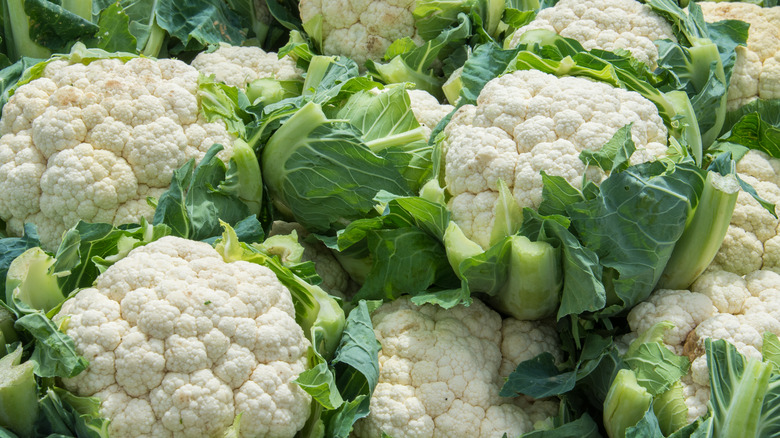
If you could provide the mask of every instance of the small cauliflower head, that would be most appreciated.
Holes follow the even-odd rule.
[[[517,30],[510,43],[511,47],[517,47],[524,32],[539,29],[550,30],[564,37],[574,39],[581,43],[586,50],[598,49],[612,51],[619,49],[629,50],[634,58],[651,67],[655,67],[658,57],[658,50],[653,41],[661,39],[676,41],[671,25],[662,17],[653,12],[649,6],[633,0],[561,0],[555,6],[541,10],[533,21]]]
[[[750,24],[747,46],[736,47],[737,56],[728,92],[728,110],[734,110],[758,98],[765,99],[780,99],[780,6],[765,8],[751,3],[731,2],[699,2],[706,22],[714,22],[725,20],[740,20]]]
[[[165,237],[131,252],[100,275],[92,288],[82,290],[65,302],[55,320],[65,324],[65,332],[74,340],[77,351],[89,361],[89,367],[76,377],[64,380],[65,387],[80,396],[95,396],[101,399],[100,414],[112,420],[109,431],[112,437],[192,437],[219,436],[232,425],[235,417],[241,412],[241,436],[264,437],[290,437],[302,428],[309,414],[310,397],[293,380],[306,368],[306,354],[309,344],[295,318],[291,295],[270,270],[262,266],[242,261],[227,263],[209,244],[172,237]]]
[[[583,150],[598,150],[621,128],[632,122],[631,136],[638,149],[632,157],[632,164],[648,161],[666,153],[667,130],[654,104],[637,93],[613,87],[607,84],[576,77],[559,77],[534,70],[524,70],[502,76],[487,83],[478,98],[476,105],[464,105],[456,112],[444,131],[443,150],[446,188],[452,196],[449,206],[454,219],[468,237],[484,247],[488,245],[495,218],[494,211],[498,196],[498,181],[503,180],[508,185],[520,206],[536,208],[540,204],[543,184],[540,172],[562,177],[575,186],[581,186],[583,176],[598,184],[606,176],[600,169],[586,166],[578,157]]]
[[[406,297],[383,305],[372,316],[375,333],[382,346],[379,356],[380,378],[371,400],[370,415],[356,424],[353,433],[356,438],[378,437],[384,433],[395,438],[414,437],[482,437],[518,436],[533,429],[533,424],[556,412],[558,403],[500,398],[498,394],[503,381],[501,371],[503,364],[508,369],[516,366],[514,362],[534,357],[536,352],[549,351],[560,356],[558,344],[546,330],[536,330],[522,322],[503,329],[501,317],[476,298],[471,305],[445,309],[429,304],[417,307]],[[502,345],[502,336],[508,337],[507,344],[514,342],[518,345]],[[502,356],[505,350],[510,357]]]
[[[356,285],[352,284],[349,275],[342,267],[329,248],[319,241],[306,239],[309,233],[302,225],[292,222],[274,221],[268,236],[286,235],[296,232],[299,244],[303,247],[302,261],[310,261],[314,263],[316,273],[322,280],[320,287],[330,294],[345,300],[349,300],[355,291]]]
[[[742,275],[761,269],[780,271],[780,237],[778,233],[780,222],[750,195],[742,190],[738,196],[727,233],[721,246],[712,263],[712,267]],[[741,178],[752,185],[761,197],[774,204],[780,204],[780,160],[773,158],[761,151],[751,150],[737,163],[737,172]]]
[[[710,267],[688,290],[659,290],[654,292],[648,300],[636,306],[628,315],[628,322],[633,334],[640,335],[659,322],[668,321],[675,325],[667,332],[664,341],[671,350],[677,354],[687,356],[691,361],[690,371],[682,380],[683,390],[688,408],[688,420],[693,421],[706,413],[709,396],[709,381],[705,347],[705,339],[722,339],[732,343],[743,356],[760,360],[764,333],[780,334],[780,274],[767,270],[758,270],[744,276]]]
[[[61,59],[47,64],[40,78],[19,87],[4,107],[0,124],[0,218],[6,221],[9,233],[20,236],[27,221],[36,224],[44,248],[55,249],[63,232],[80,220],[121,224],[138,222],[142,217],[151,218],[154,209],[146,203],[147,197],[158,197],[168,188],[174,171],[190,159],[200,160],[215,142],[226,146],[219,156],[225,161],[229,156],[235,136],[228,132],[224,121],[207,122],[201,112],[197,70],[178,60],[156,60],[138,57],[125,62],[119,59],[102,59],[83,64]]]
[[[275,52],[266,52],[259,47],[243,46],[232,46],[222,42],[217,49],[211,52],[203,52],[197,55],[191,64],[199,71],[208,76],[213,75],[217,81],[242,89],[246,89],[246,85],[254,80],[268,78],[278,80],[302,80],[302,70],[297,68],[292,58],[288,57],[279,58]]]
[[[361,67],[367,59],[380,60],[392,42],[403,37],[410,37],[414,40],[421,42],[414,24],[413,11],[415,7],[415,0],[300,0],[299,9],[302,22],[305,23],[321,15],[322,23],[322,49],[325,54],[351,57]]]
[[[431,132],[445,116],[455,108],[451,105],[447,104],[442,104],[432,95],[424,90],[412,89],[408,89],[407,93],[410,99],[411,109],[417,121],[426,130],[426,137],[430,137]]]

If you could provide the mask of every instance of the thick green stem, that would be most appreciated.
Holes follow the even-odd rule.
[[[516,235],[510,237],[510,257],[509,274],[506,282],[497,295],[490,297],[491,304],[499,311],[520,320],[538,320],[551,316],[557,308],[560,301],[560,293],[562,286],[562,276],[560,256],[560,251],[548,243],[542,242],[533,242],[524,236]]]
[[[609,438],[626,438],[626,428],[635,426],[644,416],[652,403],[652,396],[645,388],[639,385],[633,371],[626,369],[622,369],[618,373],[611,385],[603,406],[603,422]]]
[[[701,165],[703,154],[703,148],[701,135],[696,115],[687,93],[683,91],[671,91],[664,94],[667,101],[671,103],[674,108],[674,117],[672,121],[673,130],[672,135],[683,142],[687,146],[697,165]]]
[[[407,145],[411,143],[420,141],[427,142],[427,138],[423,127],[419,127],[414,129],[402,132],[397,134],[381,137],[365,143],[374,153],[379,153],[387,149]]]
[[[33,363],[29,361],[20,364],[22,353],[22,347],[18,346],[16,350],[0,359],[0,426],[7,428],[21,437],[32,436],[38,409],[37,387],[33,373]]]
[[[715,416],[713,438],[756,437],[763,402],[767,391],[773,368],[771,364],[752,359],[745,364],[742,376],[732,383],[730,390],[731,396],[726,410],[719,415]]]
[[[48,58],[52,53],[46,48],[37,44],[31,40],[29,35],[30,29],[29,21],[23,6],[24,0],[3,0],[5,27],[5,40],[7,47],[9,57],[14,62],[22,57],[41,58]]]
[[[701,197],[692,217],[678,241],[659,281],[657,287],[667,289],[687,289],[710,264],[718,251],[727,232],[740,188],[739,184],[734,175],[723,176],[715,172],[709,171]]]

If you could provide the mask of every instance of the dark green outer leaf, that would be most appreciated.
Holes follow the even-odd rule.
[[[279,163],[287,174],[280,190],[286,204],[298,222],[314,232],[326,231],[335,225],[339,229],[345,223],[365,216],[374,206],[373,198],[381,190],[401,195],[408,194],[408,189],[397,170],[381,158],[370,152],[352,130],[340,128],[332,123],[315,128],[306,139],[301,139],[298,147],[285,163]]]
[[[573,225],[585,246],[596,252],[603,267],[615,270],[617,274],[612,281],[614,292],[627,309],[648,297],[658,280],[678,239],[683,233],[688,216],[700,194],[704,183],[704,172],[691,165],[679,165],[673,173],[664,175],[665,165],[657,162],[632,167],[625,171],[611,176],[601,184],[601,193],[598,198],[571,205],[568,209]]]
[[[659,423],[653,411],[652,404],[637,424],[631,427],[628,427],[625,431],[626,437],[645,438],[664,438],[664,436],[660,429]]]
[[[549,430],[541,430],[535,431],[522,435],[522,438],[601,438],[599,431],[598,425],[589,415],[585,414],[583,416],[575,420]]]
[[[74,341],[58,329],[56,325],[41,312],[28,314],[18,319],[14,325],[17,330],[26,329],[36,340],[35,348],[30,359],[35,364],[34,373],[41,377],[73,377],[87,368],[88,362],[76,352]]]
[[[372,231],[367,234],[369,248],[374,258],[374,263],[365,282],[354,299],[395,299],[402,295],[417,295],[426,291],[437,279],[443,273],[451,272],[443,245],[436,239],[416,228],[403,228],[399,229]]]
[[[736,111],[728,113],[724,127],[730,127],[730,131],[721,138],[725,141],[742,145],[751,149],[760,150],[776,158],[780,158],[780,99],[772,100],[757,100],[746,105]]]
[[[190,0],[186,1],[166,0],[159,0],[156,16],[156,23],[172,36],[180,40],[187,48],[191,48],[190,41],[195,40],[200,47],[225,42],[234,45],[240,45],[247,38],[241,27],[241,20],[234,12],[229,9],[226,3],[220,0]]]
[[[31,39],[40,45],[48,48],[53,52],[65,52],[74,41],[95,35],[99,29],[97,25],[65,9],[56,3],[45,0],[24,0],[24,6],[25,12],[29,18]]]

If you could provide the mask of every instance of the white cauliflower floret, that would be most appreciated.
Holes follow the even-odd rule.
[[[132,251],[98,277],[93,288],[84,289],[65,302],[55,320],[69,319],[64,332],[73,338],[77,351],[90,361],[89,367],[76,377],[64,380],[65,387],[81,396],[98,396],[101,400],[101,415],[111,419],[110,432],[112,437],[218,436],[231,426],[237,413],[242,413],[241,436],[290,437],[302,428],[309,414],[310,398],[293,380],[306,368],[309,343],[297,323],[290,293],[267,267],[241,261],[228,263],[208,244],[171,237],[166,237]]]
[[[222,42],[214,52],[202,52],[196,56],[191,65],[207,76],[214,75],[216,80],[241,89],[245,89],[247,84],[258,79],[269,78],[277,80],[302,80],[302,70],[296,67],[295,62],[292,58],[288,57],[279,58],[277,54],[272,52],[266,52],[259,47],[247,46],[232,46]]]
[[[653,12],[649,6],[633,0],[561,0],[555,6],[543,9],[537,15],[533,21],[517,30],[511,42],[512,47],[518,46],[522,33],[532,30],[543,29],[553,31],[565,37],[574,39],[580,42],[586,50],[599,49],[611,51],[626,49],[637,59],[651,67],[655,65],[659,53],[653,42],[660,39],[668,39],[676,41],[670,24],[662,17]]]
[[[408,89],[407,92],[410,99],[411,108],[416,120],[426,131],[426,137],[429,137],[431,132],[445,116],[455,108],[451,105],[445,104],[441,104],[434,96],[423,90],[413,89]]]
[[[740,192],[738,197],[727,233],[712,263],[712,267],[742,275],[761,269],[780,270],[780,240],[778,233],[779,221],[746,192]],[[772,203],[780,203],[780,160],[769,157],[765,152],[751,150],[737,162],[737,171],[741,178],[752,185],[761,197]]]
[[[304,0],[299,2],[299,9],[302,22],[305,23],[321,15],[322,21],[322,49],[325,54],[347,56],[356,61],[361,67],[367,59],[380,60],[391,43],[399,38],[408,37],[421,42],[414,24],[413,11],[415,7],[415,0],[383,0],[379,1],[361,0],[331,0],[327,1],[315,0]]]
[[[64,230],[76,224],[78,220],[119,224],[137,222],[143,217],[150,219],[154,211],[146,202],[147,195],[160,193],[168,187],[174,170],[190,159],[200,160],[215,142],[227,148],[218,156],[227,161],[234,138],[222,121],[208,122],[199,116],[198,71],[180,61],[133,58],[126,62],[115,59],[99,59],[85,65],[57,59],[46,65],[41,77],[19,87],[4,107],[0,127],[0,218],[6,221],[10,234],[21,235],[24,222],[37,224],[43,246],[50,249],[56,247]],[[204,133],[199,136],[187,135],[199,129]]]
[[[734,110],[758,98],[765,99],[780,99],[780,6],[764,8],[756,4],[737,2],[700,2],[705,21],[712,22],[732,19],[746,22],[750,25],[747,45],[736,47],[737,57],[728,91],[728,110]]]
[[[668,321],[675,325],[665,334],[664,343],[677,354],[688,356],[691,362],[690,371],[682,380],[684,394],[688,408],[688,420],[692,421],[706,413],[709,396],[709,381],[705,345],[705,339],[723,339],[734,345],[739,353],[748,358],[762,359],[763,335],[768,332],[780,336],[780,274],[767,270],[754,271],[743,277],[711,266],[693,284],[690,291],[684,290],[673,291],[661,290],[655,291],[648,299],[630,311],[628,320],[632,336],[638,336],[659,322]]]
[[[380,379],[371,400],[371,414],[354,426],[355,437],[375,437],[385,433],[396,438],[445,436],[450,437],[486,437],[517,436],[531,430],[534,422],[551,414],[553,402],[533,402],[525,398],[518,403],[498,396],[502,379],[499,371],[504,361],[512,367],[538,350],[560,355],[559,347],[546,328],[530,328],[523,322],[510,322],[503,331],[501,317],[476,298],[471,305],[445,309],[432,305],[415,306],[408,298],[400,298],[379,308],[372,316],[376,335],[382,346],[379,356]],[[525,342],[525,347],[510,346],[503,357],[502,337],[506,334],[512,340]],[[528,344],[522,333],[531,334],[532,339],[540,342],[538,349]]]
[[[633,121],[631,134],[638,150],[632,157],[632,164],[649,160],[665,153],[667,131],[654,104],[635,93],[583,78],[553,76],[532,69],[508,74],[488,82],[481,92],[476,105],[465,105],[456,112],[444,131],[443,150],[446,188],[452,196],[450,206],[454,219],[468,237],[484,247],[488,244],[494,218],[494,209],[499,179],[506,183],[521,206],[537,207],[541,201],[542,183],[540,172],[563,177],[575,186],[581,185],[583,176],[599,184],[606,175],[596,167],[586,167],[579,157],[583,150],[598,150],[622,127]]]

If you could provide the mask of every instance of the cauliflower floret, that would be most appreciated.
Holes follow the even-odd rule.
[[[716,268],[742,275],[761,269],[780,270],[780,253],[778,233],[780,222],[750,195],[740,191],[726,236],[712,264]],[[763,198],[772,203],[780,203],[780,173],[780,160],[769,157],[766,153],[751,149],[737,164],[737,171],[741,178],[752,185]]]
[[[579,156],[582,150],[598,150],[622,127],[633,121],[631,134],[638,150],[632,157],[632,165],[665,153],[667,131],[654,104],[635,93],[583,78],[554,76],[534,70],[526,70],[508,74],[488,82],[481,92],[476,105],[464,105],[456,112],[444,131],[443,150],[446,188],[452,196],[450,207],[454,219],[469,238],[486,248],[494,220],[494,209],[499,179],[506,182],[520,206],[537,207],[541,201],[542,183],[540,172],[563,177],[573,185],[579,186],[584,176],[591,181],[600,182],[606,175],[597,167],[586,168]]]
[[[416,306],[406,297],[379,307],[372,316],[376,335],[382,346],[379,356],[380,379],[371,400],[371,414],[354,426],[355,437],[377,437],[384,432],[396,438],[445,436],[450,437],[487,437],[516,436],[532,430],[534,422],[545,418],[557,408],[557,403],[524,399],[517,403],[497,396],[502,380],[499,371],[504,363],[509,369],[535,352],[548,351],[557,355],[561,354],[553,334],[541,326],[531,327],[525,322],[505,322],[503,330],[501,317],[477,299],[468,307],[460,306],[446,310],[433,305]],[[501,344],[503,335],[514,341],[523,341],[526,348]],[[530,346],[522,334],[531,334],[532,342],[539,341],[539,347]]]
[[[654,13],[649,6],[633,0],[561,0],[555,6],[541,10],[532,22],[516,31],[511,42],[512,48],[519,44],[521,35],[529,30],[544,29],[554,31],[562,36],[579,41],[586,50],[599,49],[613,51],[620,49],[626,49],[637,59],[651,67],[655,65],[659,53],[653,42],[659,39],[668,39],[676,41],[670,24],[662,17]]]
[[[692,421],[706,413],[709,396],[709,381],[705,345],[705,339],[723,339],[734,345],[740,354],[748,358],[762,359],[763,334],[768,332],[780,336],[780,274],[767,270],[758,270],[742,276],[710,266],[691,287],[691,290],[657,290],[648,299],[631,310],[627,318],[632,331],[629,336],[637,337],[659,322],[668,321],[675,325],[666,334],[664,340],[668,347],[677,354],[687,356],[691,362],[690,372],[682,379],[683,391],[688,409],[688,420]]]
[[[214,52],[202,52],[196,56],[191,65],[206,75],[214,75],[216,80],[241,89],[245,89],[247,84],[257,79],[268,78],[279,80],[302,80],[302,70],[296,67],[295,62],[292,58],[288,57],[279,58],[276,53],[263,51],[260,47],[240,46],[232,46],[222,42]]]
[[[775,99],[780,98],[780,52],[780,6],[764,8],[755,4],[738,2],[700,2],[705,21],[712,22],[731,19],[743,21],[750,24],[747,46],[737,46],[737,56],[728,92],[728,110],[734,110],[758,98],[765,99]]]
[[[266,267],[242,261],[226,263],[209,244],[172,237],[165,237],[131,252],[100,275],[92,288],[84,289],[65,302],[54,321],[69,320],[64,332],[74,339],[77,352],[89,360],[90,365],[84,372],[63,382],[66,388],[82,396],[98,396],[101,400],[101,414],[112,420],[109,430],[112,437],[170,436],[218,436],[231,426],[236,415],[242,411],[241,436],[290,437],[302,428],[309,414],[311,398],[293,381],[306,368],[309,343],[297,323],[290,293]]]
[[[19,87],[4,107],[0,127],[0,216],[8,225],[8,232],[19,235],[25,222],[37,224],[43,246],[48,249],[56,248],[63,231],[81,220],[120,224],[138,222],[142,217],[151,218],[153,210],[146,202],[147,195],[160,193],[169,186],[173,171],[190,159],[200,160],[216,141],[226,147],[219,157],[227,161],[234,138],[222,121],[207,122],[199,116],[198,71],[180,61],[134,58],[124,62],[118,59],[98,59],[87,64],[75,63],[62,59],[47,64],[40,78]],[[191,132],[203,132],[200,136],[187,135]]]
[[[431,132],[445,116],[455,108],[451,105],[445,104],[441,104],[434,96],[423,90],[409,89],[407,92],[409,96],[412,110],[417,121],[426,131],[426,137],[429,137]]]
[[[356,61],[361,67],[367,59],[380,60],[391,43],[399,38],[410,37],[417,42],[422,42],[414,25],[413,11],[415,7],[415,0],[383,0],[379,1],[361,0],[331,0],[327,1],[315,0],[303,0],[298,4],[302,23],[321,16],[322,21],[322,47],[325,54],[341,55],[349,57]]]

